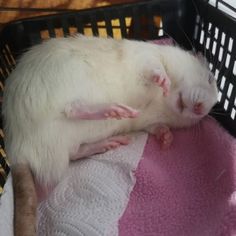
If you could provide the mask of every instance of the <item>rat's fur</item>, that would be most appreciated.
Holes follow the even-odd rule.
[[[215,82],[208,84],[209,71],[199,60],[189,53],[176,47],[166,46],[159,46],[149,43],[125,40],[102,39],[93,37],[76,36],[68,38],[52,39],[34,47],[22,56],[16,68],[7,80],[3,100],[3,114],[5,119],[6,151],[12,163],[28,163],[39,180],[44,183],[57,182],[63,175],[68,166],[70,152],[83,143],[90,143],[121,133],[139,130],[143,130],[153,124],[163,123],[171,127],[181,127],[190,125],[196,122],[200,118],[193,115],[189,109],[180,112],[175,105],[180,91],[186,104],[191,105],[191,100],[199,96],[204,100],[205,108],[205,114],[207,114],[216,101],[217,90]],[[120,103],[127,105],[140,111],[140,116],[134,119],[90,121],[72,120],[66,118],[63,112],[66,106],[75,100],[79,100],[81,104]],[[161,90],[150,78],[155,71],[163,72],[164,69],[171,79],[171,86],[170,95],[165,98]]]

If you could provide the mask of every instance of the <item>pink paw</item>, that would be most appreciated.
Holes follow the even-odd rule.
[[[173,140],[173,135],[169,128],[166,126],[161,127],[157,128],[156,132],[156,136],[160,143],[160,146],[162,150],[168,149],[171,145]]]
[[[88,120],[102,120],[110,118],[114,118],[118,119],[125,118],[135,118],[139,115],[138,111],[130,107],[124,105],[118,104],[99,104],[91,105],[85,106],[87,105],[81,105],[79,102],[75,101],[66,105],[65,109],[65,113],[68,119],[69,118],[74,118]]]
[[[103,111],[105,118],[113,118],[117,119],[128,118],[136,118],[139,114],[140,113],[136,110],[124,105],[118,104],[114,104],[116,105],[111,105],[111,106],[107,108]]]
[[[122,145],[128,145],[130,142],[130,137],[126,136],[116,136],[109,138],[107,140],[106,139],[102,145],[101,150],[102,150],[101,152],[103,153],[113,149],[117,148]]]
[[[155,74],[153,77],[153,80],[156,84],[157,82],[157,85],[163,89],[163,93],[165,97],[166,96],[169,94],[170,88],[171,83],[169,77],[166,75],[159,74]]]

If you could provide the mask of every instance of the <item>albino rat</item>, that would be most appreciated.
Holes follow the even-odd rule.
[[[75,37],[52,39],[33,47],[22,56],[16,68],[7,79],[3,101],[3,113],[5,121],[5,141],[7,154],[12,164],[19,163],[27,163],[40,182],[46,184],[57,182],[63,175],[68,166],[70,161],[106,151],[129,143],[129,137],[122,134],[134,131],[144,130],[157,135],[163,148],[167,146],[172,142],[172,135],[169,128],[185,127],[194,124],[208,113],[217,100],[217,88],[215,80],[204,62],[190,53],[173,46],[160,46],[144,42],[87,37],[79,35]]]

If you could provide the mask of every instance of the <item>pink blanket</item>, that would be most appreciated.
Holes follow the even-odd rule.
[[[40,215],[39,219],[40,231],[39,235],[59,235],[61,231],[63,235],[112,235],[109,230],[113,228],[117,236],[117,221],[125,209],[124,213],[119,222],[119,236],[236,236],[236,141],[211,118],[206,118],[199,124],[192,128],[175,131],[173,146],[167,151],[161,151],[155,137],[150,136],[145,147],[146,137],[126,147],[94,157],[83,160],[72,165],[67,177],[55,190],[47,200],[40,205],[39,210]],[[173,44],[171,39],[152,41],[159,44]],[[134,187],[134,180],[131,173],[135,168],[136,182]],[[143,157],[137,168],[131,163],[138,163],[143,152]],[[103,174],[110,177],[105,179]],[[90,171],[94,167],[96,171]],[[102,168],[98,171],[97,167]]]
[[[236,235],[236,141],[211,118],[207,118],[198,125],[190,129],[180,130],[174,132],[174,141],[173,145],[169,151],[161,152],[157,142],[153,136],[150,136],[145,148],[142,159],[136,172],[136,184],[131,194],[129,203],[123,216],[120,220],[119,231],[119,236],[231,236]]]

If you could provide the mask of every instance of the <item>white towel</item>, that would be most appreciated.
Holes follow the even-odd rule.
[[[49,198],[41,203],[38,208],[38,235],[43,236],[67,236],[111,236],[118,235],[118,222],[124,211],[128,203],[130,194],[135,184],[135,178],[133,173],[136,169],[139,162],[142,156],[144,147],[147,139],[147,134],[139,133],[134,135],[132,143],[127,146],[123,146],[115,150],[99,155],[79,161],[70,166],[70,170],[65,179],[54,189]]]
[[[10,174],[4,187],[4,191],[3,194],[0,199],[0,235],[3,236],[13,236],[13,224],[14,204],[13,195],[12,178]]]

